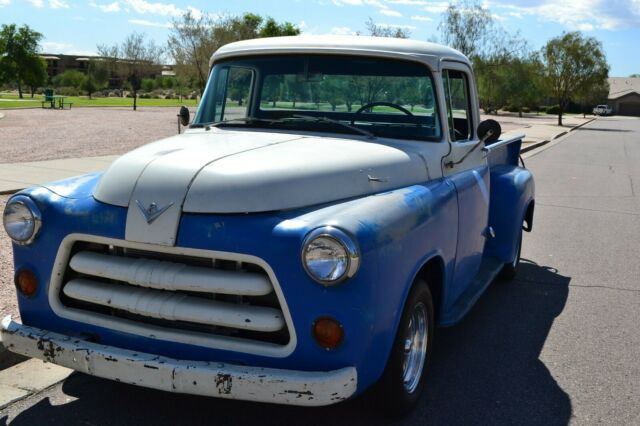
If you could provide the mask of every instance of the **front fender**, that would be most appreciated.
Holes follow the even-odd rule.
[[[279,227],[281,232],[285,233],[303,229],[300,238],[317,227],[330,225],[341,229],[357,239],[362,255],[361,269],[354,278],[334,288],[323,289],[322,294],[317,300],[342,312],[346,322],[345,331],[359,334],[355,338],[358,346],[352,348],[358,370],[359,388],[371,385],[380,378],[384,370],[395,338],[405,301],[417,274],[425,262],[437,256],[443,260],[445,280],[453,276],[453,272],[457,235],[457,201],[453,185],[446,180],[442,179],[423,185],[416,185],[319,209],[284,222]],[[300,283],[305,286],[314,286],[314,283]]]

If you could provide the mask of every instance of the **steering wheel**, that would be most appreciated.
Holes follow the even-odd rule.
[[[376,106],[385,106],[393,108],[398,110],[409,116],[414,116],[411,112],[405,108],[399,105],[389,102],[385,102],[382,101],[378,102],[372,102],[361,106],[355,113],[355,115],[361,114],[363,112]],[[351,122],[353,126],[355,122],[355,117]]]

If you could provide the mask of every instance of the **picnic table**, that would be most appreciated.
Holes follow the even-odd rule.
[[[45,104],[48,104],[50,109],[64,109],[65,106],[68,106],[71,110],[72,103],[67,102],[67,103],[64,102],[65,96],[61,95],[54,95],[50,92],[46,91],[45,96],[43,101],[41,101],[42,108],[45,108]]]

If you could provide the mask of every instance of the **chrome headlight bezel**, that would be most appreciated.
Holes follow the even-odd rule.
[[[3,213],[3,226],[5,231],[9,236],[13,242],[19,245],[29,245],[35,240],[39,233],[42,226],[42,216],[38,208],[33,200],[27,196],[22,195],[18,195],[9,199],[9,200],[5,206]],[[27,210],[31,215],[33,222],[33,229],[30,236],[28,238],[22,239],[15,238],[15,235],[12,235],[7,227],[7,215],[8,209],[16,205],[18,205]]]
[[[301,253],[301,261],[305,271],[309,277],[319,284],[326,286],[335,286],[354,276],[358,271],[360,264],[360,252],[356,241],[350,236],[340,229],[330,226],[316,228],[307,235],[303,243]],[[318,238],[328,238],[338,243],[345,251],[347,261],[347,265],[342,275],[335,279],[331,280],[323,279],[317,276],[308,266],[306,256],[308,246]]]

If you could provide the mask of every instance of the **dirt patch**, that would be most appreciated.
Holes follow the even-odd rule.
[[[7,110],[3,112],[6,116],[0,122],[0,163],[21,162],[108,155],[121,155],[137,147],[156,140],[177,134],[177,108],[142,108],[135,112],[127,108],[80,108],[69,110],[30,109],[18,110]]]

